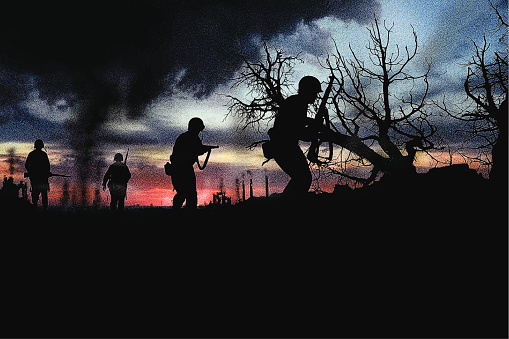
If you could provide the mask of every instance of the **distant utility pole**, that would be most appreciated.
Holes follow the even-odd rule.
[[[265,175],[265,195],[267,199],[269,196],[269,190],[268,177],[269,176]]]

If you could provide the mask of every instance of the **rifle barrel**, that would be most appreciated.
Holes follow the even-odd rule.
[[[68,178],[72,176],[68,175],[65,175],[57,174],[52,176],[64,177]]]
[[[51,176],[64,177],[70,177],[70,175],[55,174],[50,172],[50,178]]]
[[[319,122],[322,125],[325,121],[325,126],[328,130],[330,127],[330,122],[328,114],[326,107],[328,98],[332,89],[334,78],[333,76],[329,76],[329,83],[324,93],[318,110],[315,117],[315,121]],[[317,138],[311,143],[307,158],[311,161],[315,163],[319,163],[318,158],[320,144],[323,142],[318,138]],[[331,141],[329,141],[329,156],[326,158],[330,161],[333,155],[333,146]]]
[[[70,175],[56,174],[50,172],[49,175],[49,177],[55,176],[60,177],[71,177]],[[25,172],[24,174],[24,178],[30,177],[31,176],[30,174]]]

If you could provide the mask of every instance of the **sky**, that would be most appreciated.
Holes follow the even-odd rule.
[[[175,193],[163,170],[177,136],[186,130],[188,120],[196,116],[204,119],[203,143],[221,146],[212,153],[208,167],[203,172],[196,169],[200,205],[209,202],[214,192],[222,188],[236,201],[238,182],[253,180],[255,197],[265,195],[264,177],[269,177],[270,193],[281,192],[289,179],[272,160],[262,167],[263,158],[260,148],[250,151],[245,146],[267,137],[253,131],[240,129],[236,118],[227,115],[227,93],[242,98],[248,96],[246,87],[232,88],[232,80],[242,65],[242,55],[251,59],[260,57],[264,41],[294,55],[300,52],[303,62],[296,65],[293,82],[297,83],[303,75],[314,75],[325,82],[328,73],[319,65],[336,44],[347,56],[349,46],[363,59],[367,58],[366,48],[369,38],[367,28],[375,15],[383,22],[394,25],[392,39],[401,46],[413,45],[412,26],[418,37],[418,58],[409,66],[411,71],[421,72],[427,59],[432,61],[432,74],[441,74],[431,78],[431,97],[463,98],[462,85],[467,71],[462,64],[472,54],[472,45],[468,38],[479,41],[486,30],[497,25],[488,1],[457,0],[423,1],[384,0],[306,1],[138,1],[12,2],[3,6],[0,24],[0,170],[4,176],[10,176],[7,155],[12,148],[16,157],[14,178],[21,181],[24,160],[33,147],[34,139],[44,139],[53,172],[72,175],[69,183],[73,193],[82,181],[87,183],[87,203],[91,202],[104,174],[115,153],[129,151],[128,163],[134,176],[129,184],[127,205],[169,205]],[[58,204],[65,178],[51,178],[50,203]],[[331,192],[338,179],[318,182],[322,190]],[[434,162],[423,157],[416,162],[418,167],[427,168]],[[496,5],[507,18],[507,1],[494,1]],[[444,121],[442,133],[453,135],[450,126]],[[99,194],[103,204],[107,203],[107,191]],[[453,155],[457,161],[463,161],[459,155]]]

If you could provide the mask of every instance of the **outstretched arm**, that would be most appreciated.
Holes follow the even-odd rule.
[[[202,144],[201,143],[198,155],[202,155],[212,150],[213,149],[219,148],[219,146],[208,145],[204,145]]]

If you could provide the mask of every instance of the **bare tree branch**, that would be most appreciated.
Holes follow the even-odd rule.
[[[465,134],[465,141],[464,150],[468,149],[470,154],[469,158],[471,162],[476,162],[486,167],[493,166],[491,170],[500,173],[495,175],[501,178],[507,178],[507,154],[508,114],[507,107],[508,73],[507,46],[504,42],[498,50],[491,53],[489,44],[485,32],[481,45],[469,37],[474,49],[472,55],[465,65],[467,69],[463,87],[468,101],[449,106],[444,96],[441,102],[435,102],[435,105],[452,117],[464,125],[457,131]],[[490,0],[491,6],[499,22],[497,28],[490,31],[500,35],[499,39],[500,43],[507,39],[508,24]],[[495,170],[495,166],[500,166],[500,170]],[[468,157],[467,153],[463,152],[464,156]],[[474,144],[475,146],[467,145],[467,143]],[[494,158],[490,161],[490,154]]]
[[[240,126],[243,130],[251,126],[259,131],[264,130],[266,126],[274,117],[278,107],[283,101],[286,95],[290,90],[293,84],[292,79],[294,63],[301,62],[299,55],[295,56],[286,56],[284,51],[268,45],[264,42],[263,47],[264,56],[262,60],[251,61],[243,57],[244,65],[236,77],[232,79],[234,82],[231,89],[240,88],[245,85],[248,89],[248,95],[252,100],[243,100],[231,95],[223,95],[230,99],[227,104],[228,110],[227,116],[234,116],[240,119]]]
[[[392,44],[391,36],[394,25],[389,26],[384,22],[382,26],[376,17],[368,30],[370,41],[367,47],[369,54],[369,60],[361,60],[350,45],[349,48],[353,59],[346,59],[334,40],[335,51],[321,64],[333,77],[334,84],[329,101],[332,112],[331,129],[323,133],[323,140],[330,140],[348,153],[347,157],[343,159],[343,152],[332,162],[320,166],[319,171],[327,170],[332,173],[367,184],[376,179],[379,173],[388,173],[402,175],[415,173],[414,163],[416,152],[431,150],[436,146],[432,139],[437,129],[433,124],[426,110],[431,64],[424,74],[414,75],[408,73],[407,67],[417,54],[417,36],[412,26],[414,45],[410,48]],[[260,124],[267,123],[273,119],[278,108],[292,84],[293,66],[300,60],[298,55],[294,57],[285,55],[284,51],[263,44],[264,54],[262,59],[258,61],[243,60],[245,64],[235,79],[234,88],[245,86],[249,89],[250,100],[242,100],[230,95],[229,110],[228,114],[240,118],[242,128],[253,126],[259,128]],[[371,173],[368,178],[362,178],[345,172],[346,167],[371,167]],[[391,94],[391,88],[395,82],[408,82],[410,91],[401,97]],[[416,82],[425,84],[417,89]]]

